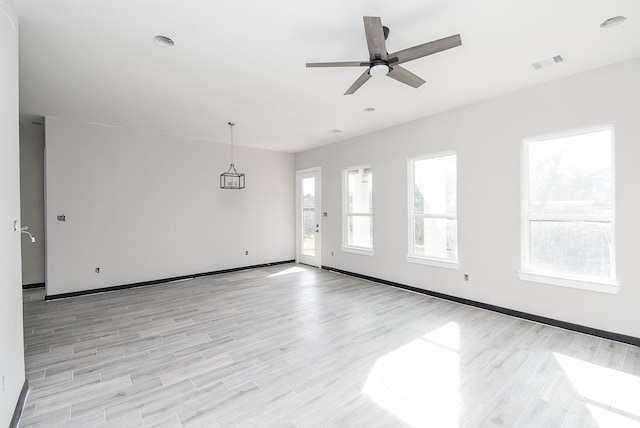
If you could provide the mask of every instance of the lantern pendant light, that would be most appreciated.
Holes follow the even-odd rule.
[[[237,171],[234,165],[233,154],[233,127],[236,124],[232,122],[228,122],[230,129],[231,151],[231,163],[229,169],[225,172],[220,175],[220,189],[228,189],[239,190],[245,188],[245,174]]]

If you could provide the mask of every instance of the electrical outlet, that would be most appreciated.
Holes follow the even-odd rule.
[[[247,249],[245,252],[245,255],[248,255],[249,253]]]
[[[96,267],[95,269],[95,273],[99,274],[100,272],[100,267]]]
[[[464,281],[467,281],[468,283],[469,279],[469,275],[468,274],[464,274]]]
[[[334,252],[332,250],[331,252],[331,256],[334,256]]]

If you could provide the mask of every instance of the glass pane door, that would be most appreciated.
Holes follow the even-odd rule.
[[[317,226],[315,212],[315,177],[308,177],[306,178],[302,178],[302,233],[302,254],[310,256],[316,256],[316,232]]]
[[[320,169],[314,168],[296,172],[296,217],[297,231],[296,235],[297,245],[297,261],[302,263],[320,267],[321,263],[321,242]]]

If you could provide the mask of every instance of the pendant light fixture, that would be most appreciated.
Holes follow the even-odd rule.
[[[220,175],[220,189],[232,189],[237,190],[244,189],[245,185],[245,174],[237,171],[234,165],[233,154],[233,128],[236,124],[232,122],[228,122],[230,129],[231,151],[231,163],[229,169],[225,172]]]

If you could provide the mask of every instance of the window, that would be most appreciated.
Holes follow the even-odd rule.
[[[617,288],[597,287],[593,283],[615,286],[614,240],[615,236],[614,218],[613,127],[604,127],[544,138],[525,140],[523,148],[522,249],[522,279],[601,291],[615,292]]]
[[[408,261],[444,267],[458,268],[457,235],[457,155],[453,153],[441,153],[425,157],[410,159],[408,167],[409,175],[409,248]]]
[[[372,168],[369,166],[348,168],[344,172],[343,233],[343,251],[352,252],[369,255],[373,254],[372,206]]]

